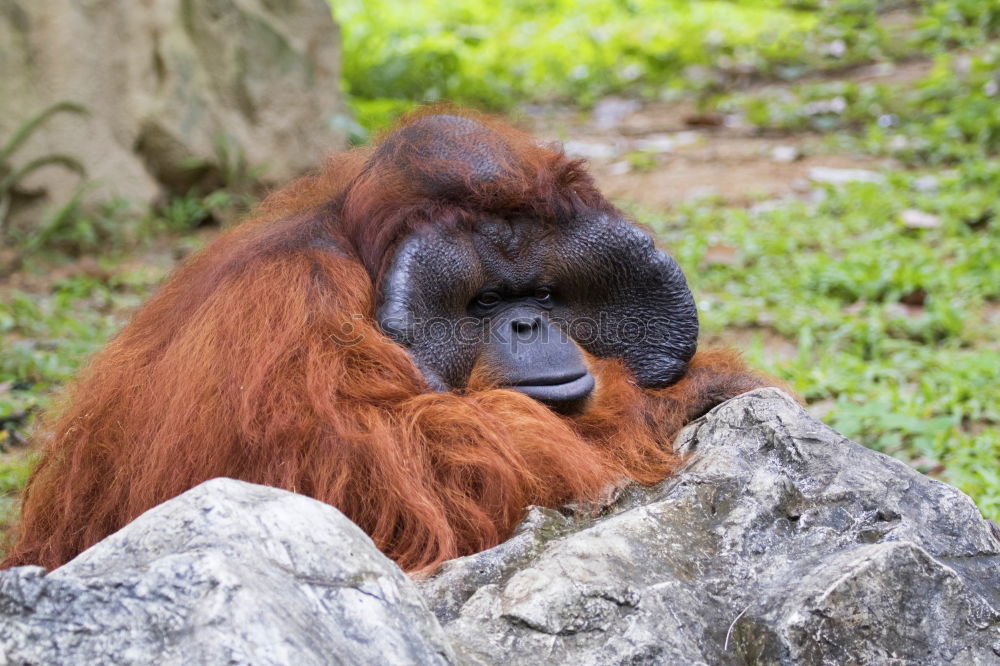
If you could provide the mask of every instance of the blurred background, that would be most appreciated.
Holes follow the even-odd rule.
[[[382,0],[167,0],[133,3],[123,0],[0,0],[0,530],[9,521],[34,457],[28,443],[33,421],[86,359],[114,333],[178,262],[239,219],[266,193],[346,146],[363,144],[400,114],[422,103],[448,101],[494,112],[588,160],[603,190],[634,218],[652,227],[681,264],[698,299],[704,343],[736,345],[757,366],[790,383],[816,414],[844,434],[969,492],[987,516],[1000,520],[1000,200],[1000,0],[744,0],[688,2],[677,0],[464,0],[413,2]]]

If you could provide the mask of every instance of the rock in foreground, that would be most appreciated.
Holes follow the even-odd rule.
[[[447,563],[444,571],[422,587],[462,659],[473,663],[536,664],[542,655],[548,664],[997,664],[1000,656],[1000,545],[970,499],[951,487],[925,477],[901,463],[849,441],[811,418],[784,393],[766,388],[729,401],[683,432],[677,446],[694,454],[681,474],[652,489],[629,491],[592,524],[569,520],[557,512],[535,509],[518,535],[493,550]]]
[[[408,578],[374,546],[368,537],[336,509],[301,495],[227,479],[213,479],[157,507],[45,577],[40,567],[19,567],[0,573],[0,664],[286,664],[303,665],[401,663],[440,664],[454,661],[438,624]]]
[[[204,663],[305,664],[315,663],[626,664],[996,664],[1000,660],[1000,544],[969,499],[952,488],[849,441],[815,421],[784,394],[769,388],[732,400],[686,430],[677,444],[693,456],[679,475],[651,489],[628,488],[596,518],[580,519],[536,507],[514,537],[492,550],[447,563],[438,575],[415,586],[335,509],[292,493],[226,480],[208,482],[159,507],[49,575],[34,566],[0,572],[0,663]]]

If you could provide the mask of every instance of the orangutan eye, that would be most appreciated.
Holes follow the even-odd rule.
[[[544,303],[550,301],[551,297],[551,290],[546,287],[540,287],[535,290],[534,294],[534,298],[538,301]]]
[[[501,297],[495,292],[484,292],[477,297],[476,302],[479,305],[483,307],[491,307],[497,304],[501,301]]]

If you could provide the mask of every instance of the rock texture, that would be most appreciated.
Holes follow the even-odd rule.
[[[211,481],[157,508],[47,577],[35,566],[0,572],[0,663],[283,663],[632,664],[1000,664],[1000,540],[966,495],[851,442],[811,418],[786,395],[769,388],[733,399],[684,431],[677,444],[692,455],[680,474],[652,489],[626,488],[597,516],[583,517],[535,507],[512,539],[489,551],[447,563],[437,575],[414,585],[335,509],[293,494],[227,480]]]
[[[0,664],[258,664],[440,664],[454,661],[441,629],[410,581],[392,562],[382,555],[362,531],[333,508],[303,496],[227,479],[217,479],[203,484],[154,509],[49,575],[37,567],[20,567],[0,573]]]
[[[694,455],[681,474],[653,489],[627,491],[598,519],[583,523],[549,510],[534,509],[518,535],[493,550],[445,564],[444,571],[422,586],[463,662],[486,664],[651,664],[996,664],[1000,659],[1000,544],[969,498],[949,486],[922,476],[899,462],[854,444],[811,418],[785,394],[769,388],[733,399],[684,431],[677,445]]]
[[[67,114],[54,117],[16,154],[19,164],[48,153],[68,154],[82,161],[104,197],[115,195],[150,202],[166,187],[179,192],[200,181],[224,178],[243,158],[248,169],[262,169],[268,179],[283,180],[320,163],[324,155],[343,146],[343,135],[331,128],[331,120],[339,111],[339,35],[325,0],[142,0],[3,0],[0,4],[0,141],[27,119],[55,102],[74,101],[89,110],[87,118]],[[77,184],[77,177],[57,167],[37,171],[28,184],[63,200]]]

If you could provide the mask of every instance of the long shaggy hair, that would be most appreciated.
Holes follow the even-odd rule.
[[[586,411],[568,418],[517,392],[480,386],[452,393],[431,392],[405,349],[386,338],[374,322],[377,284],[398,241],[418,224],[446,224],[460,231],[477,210],[530,212],[540,220],[565,219],[581,206],[608,207],[579,164],[492,120],[476,117],[501,135],[514,156],[499,180],[459,205],[423,194],[420,178],[403,177],[399,154],[376,155],[386,144],[337,156],[324,169],[271,196],[249,222],[224,234],[180,269],[90,363],[36,435],[44,453],[25,491],[21,521],[3,566],[32,563],[55,568],[152,507],[210,478],[225,476],[300,492],[335,506],[367,532],[379,548],[406,570],[428,569],[447,559],[489,548],[506,538],[529,506],[596,500],[603,490],[628,478],[648,485],[662,479],[679,464],[670,445],[677,431],[717,395],[731,395],[761,385],[730,352],[699,353],[680,382],[659,391],[640,390],[617,360],[590,360],[598,386]],[[429,179],[447,165],[430,157],[421,163]]]

